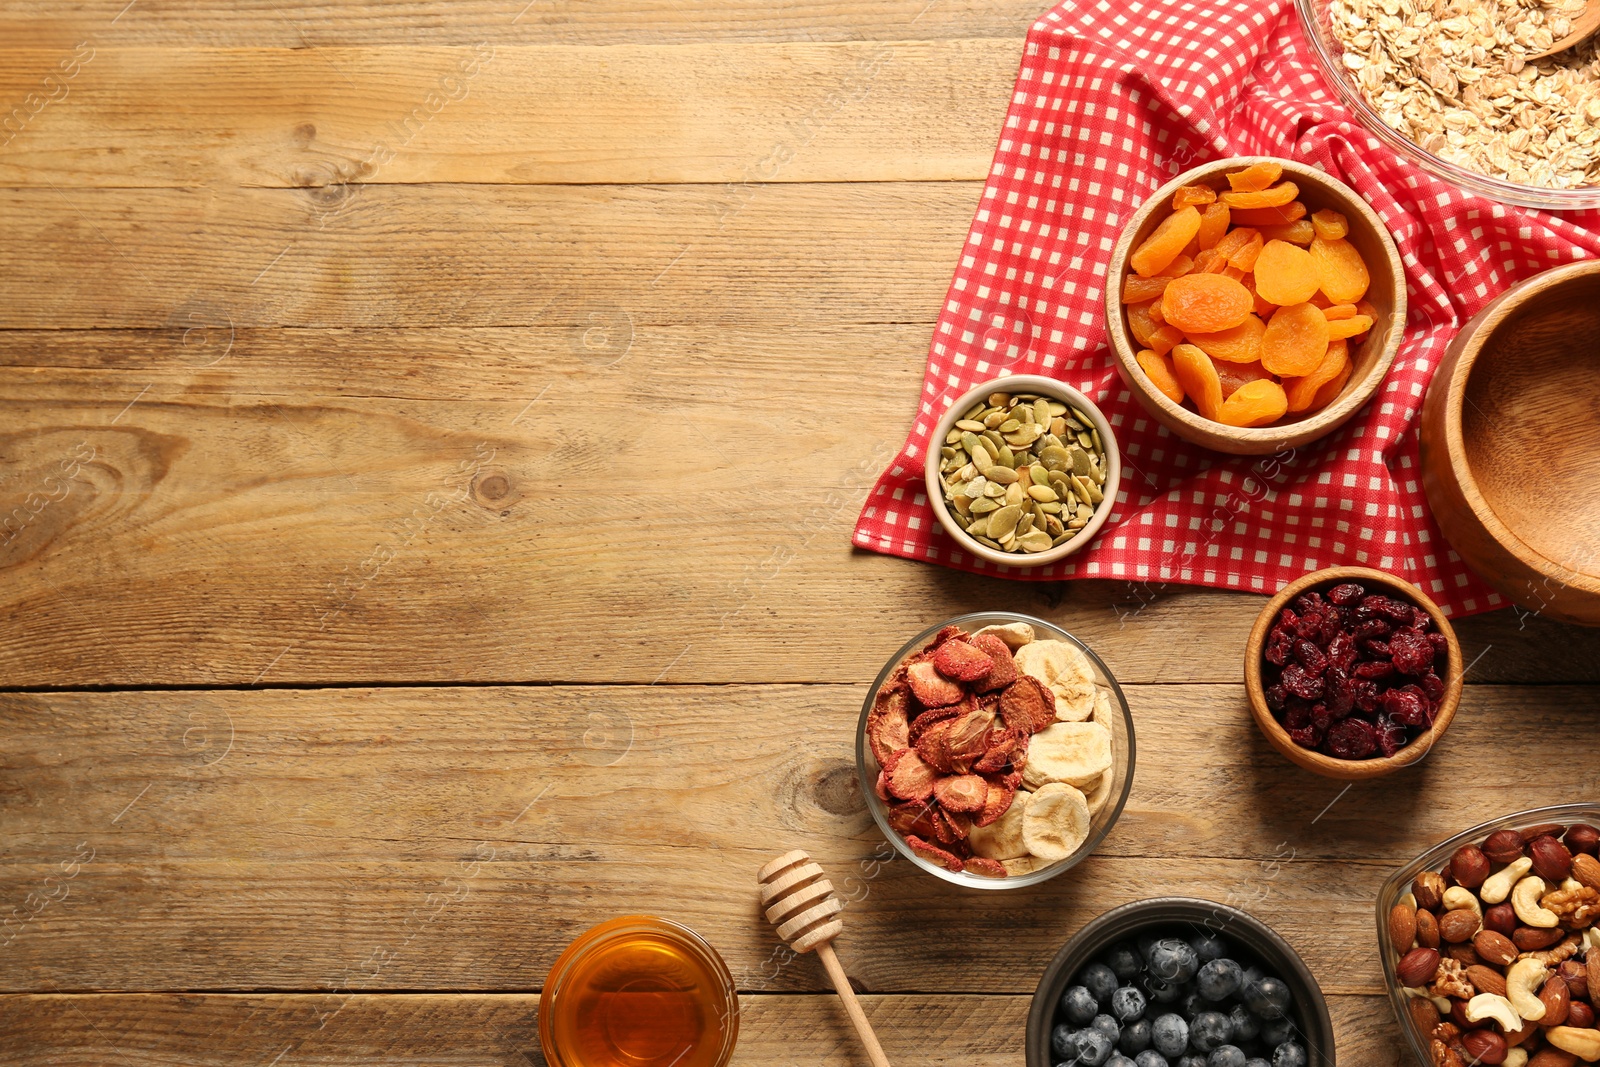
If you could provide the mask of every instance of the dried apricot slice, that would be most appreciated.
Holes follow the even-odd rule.
[[[1302,246],[1308,246],[1316,234],[1314,224],[1309,220],[1302,218],[1289,223],[1274,225],[1262,225],[1259,229],[1265,241],[1280,240]]]
[[[1194,399],[1197,410],[1205,418],[1214,419],[1223,402],[1220,379],[1215,366],[1209,357],[1198,347],[1188,344],[1179,344],[1172,351],[1175,376],[1187,395]]]
[[[1166,355],[1161,355],[1149,349],[1140,349],[1136,354],[1135,359],[1159,392],[1165,395],[1175,403],[1181,404],[1184,398],[1184,391],[1175,374],[1171,358]]]
[[[1246,277],[1249,272],[1240,268],[1230,265],[1224,268],[1221,273],[1225,276],[1241,282]]]
[[[1284,181],[1265,189],[1250,191],[1224,191],[1218,198],[1229,206],[1231,210],[1251,210],[1284,206],[1296,200],[1299,190],[1294,182]]]
[[[1267,370],[1280,376],[1308,375],[1320,365],[1328,350],[1328,323],[1320,310],[1307,301],[1280,308],[1267,322],[1262,341],[1262,363]]]
[[[1122,293],[1122,302],[1126,304],[1141,303],[1153,300],[1160,296],[1171,279],[1159,276],[1147,279],[1132,275],[1125,277]]]
[[[1336,378],[1349,364],[1347,344],[1342,338],[1329,343],[1325,354],[1317,366],[1304,376],[1285,381],[1288,399],[1288,410],[1294,412],[1304,411],[1310,407],[1322,387]]]
[[[1334,402],[1342,392],[1353,371],[1353,363],[1347,359],[1343,369],[1335,378],[1322,386],[1306,410],[1311,411],[1319,410]]]
[[[1364,334],[1371,328],[1373,321],[1364,316],[1354,315],[1347,318],[1329,321],[1329,340],[1349,338]]]
[[[1261,161],[1227,175],[1231,189],[1237,191],[1256,191],[1265,189],[1277,182],[1282,174],[1282,164],[1270,161]]]
[[[1188,273],[1192,270],[1194,263],[1193,258],[1185,254],[1180,254],[1176,259],[1157,275],[1158,277],[1175,278]]]
[[[1217,421],[1236,427],[1254,427],[1267,425],[1280,419],[1288,409],[1288,401],[1284,388],[1277,382],[1266,377],[1246,383],[1233,392],[1221,405],[1217,414]]]
[[[1253,302],[1253,311],[1257,316],[1268,317],[1276,310],[1277,306],[1261,297],[1256,289],[1254,273],[1247,273],[1240,281],[1251,295]]]
[[[1202,206],[1210,204],[1217,200],[1216,190],[1206,184],[1191,184],[1179,188],[1174,195],[1172,205],[1175,210],[1187,206]]]
[[[1220,362],[1213,360],[1219,378],[1223,395],[1225,399],[1242,386],[1253,381],[1272,377],[1259,362],[1246,364]]]
[[[1318,236],[1311,244],[1309,254],[1315,262],[1321,281],[1321,289],[1333,303],[1351,303],[1362,298],[1370,286],[1369,271],[1358,251],[1344,238],[1328,240]]]
[[[1187,333],[1186,341],[1200,348],[1213,358],[1227,362],[1248,364],[1260,362],[1266,323],[1252,312],[1239,325],[1226,330],[1210,333]]]
[[[1194,261],[1192,273],[1220,273],[1227,267],[1227,260],[1220,252],[1216,246],[1201,251]]]
[[[1251,243],[1258,235],[1259,231],[1249,227],[1238,227],[1233,229],[1222,238],[1215,246],[1215,251],[1225,259],[1231,262],[1233,257]]]
[[[1164,311],[1161,300],[1154,300],[1148,306],[1148,312],[1151,322],[1159,327],[1167,324],[1164,315]]]
[[[1130,256],[1129,263],[1133,270],[1141,276],[1150,277],[1158,274],[1180,255],[1185,247],[1197,234],[1200,221],[1199,212],[1191,206],[1178,209],[1161,222]]]
[[[1228,257],[1229,265],[1244,271],[1253,271],[1255,262],[1265,244],[1259,231],[1249,228],[1242,228],[1234,232],[1249,234],[1248,238],[1240,248]]]
[[[1331,209],[1322,209],[1312,214],[1311,219],[1316,235],[1326,240],[1334,240],[1344,238],[1348,232],[1348,220],[1344,215]]]
[[[1251,310],[1252,298],[1241,282],[1219,274],[1188,274],[1173,280],[1160,298],[1166,323],[1185,332],[1212,333],[1232,328],[1245,321]]]
[[[1255,279],[1256,292],[1263,298],[1281,306],[1293,305],[1310,300],[1323,284],[1323,278],[1309,251],[1283,241],[1266,242],[1256,261],[1253,272]]]
[[[1183,340],[1182,332],[1173,327],[1157,323],[1151,318],[1151,308],[1154,304],[1135,304],[1127,306],[1127,314],[1129,329],[1138,343],[1163,355]]]
[[[1229,206],[1219,201],[1207,206],[1201,217],[1201,223],[1195,238],[1198,248],[1202,250],[1212,248],[1229,229],[1231,215]]]
[[[1331,322],[1337,320],[1352,318],[1358,314],[1356,305],[1347,303],[1331,305],[1323,309],[1326,318]]]
[[[1248,209],[1231,209],[1231,221],[1236,225],[1262,226],[1267,225],[1286,225],[1304,218],[1308,212],[1304,203],[1297,200],[1281,207],[1275,207]]]

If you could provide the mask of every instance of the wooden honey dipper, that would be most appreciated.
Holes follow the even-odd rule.
[[[831,943],[844,929],[837,916],[842,907],[823,871],[804,850],[795,850],[778,857],[764,866],[758,875],[766,918],[776,926],[779,937],[799,954],[814,950],[821,960],[874,1067],[889,1067],[889,1063],[834,951]]]

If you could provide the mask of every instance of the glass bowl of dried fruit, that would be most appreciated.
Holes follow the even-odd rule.
[[[1391,235],[1371,207],[1347,185],[1307,164],[1267,156],[1216,160],[1185,172],[1160,189],[1129,219],[1108,263],[1105,313],[1109,343],[1120,375],[1151,416],[1186,441],[1235,455],[1271,454],[1317,440],[1345,423],[1378,389],[1397,353],[1406,317],[1405,273]]]
[[[951,882],[987,890],[1035,885],[1076,865],[1096,848],[1120,815],[1132,783],[1135,761],[1134,727],[1124,694],[1103,662],[1084,644],[1049,621],[1010,612],[982,612],[957,617],[920,633],[891,657],[869,690],[857,729],[857,766],[860,785],[873,818],[894,847],[918,867]]]
[[[1436,604],[1415,586],[1385,572],[1366,568],[1336,567],[1314,572],[1284,587],[1263,609],[1246,644],[1245,675],[1247,695],[1256,724],[1275,749],[1303,768],[1337,780],[1363,780],[1395,772],[1424,758],[1452,723],[1460,698],[1464,672],[1459,644],[1452,627]]]
[[[1600,807],[1589,802],[1532,809],[1483,823],[1436,845],[1396,871],[1379,890],[1376,913],[1379,948],[1391,1003],[1411,1048],[1421,1062],[1566,1064],[1600,1059],[1600,1032],[1595,1026],[1600,1005],[1600,883]]]
[[[1559,1],[1529,4],[1506,0],[1453,11],[1441,19],[1430,4],[1409,4],[1387,10],[1378,4],[1347,0],[1295,0],[1305,34],[1320,71],[1348,110],[1375,136],[1405,159],[1458,188],[1509,204],[1552,210],[1600,208],[1600,145],[1591,132],[1600,115],[1600,68],[1594,43],[1580,45],[1552,58],[1534,59],[1573,22]]]

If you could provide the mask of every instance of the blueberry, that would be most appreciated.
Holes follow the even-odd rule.
[[[1080,1027],[1088,1024],[1098,1012],[1098,1004],[1096,998],[1084,985],[1074,985],[1067,989],[1061,1000],[1061,1011],[1068,1022]]]
[[[1086,1067],[1102,1067],[1111,1056],[1114,1041],[1104,1033],[1091,1027],[1079,1032],[1076,1037],[1078,1048],[1079,1062]]]
[[[1119,984],[1116,974],[1105,964],[1096,962],[1088,965],[1079,973],[1077,980],[1080,985],[1086,987],[1100,1005],[1105,1005]]]
[[[1225,1044],[1213,1050],[1207,1058],[1207,1067],[1245,1067],[1246,1057],[1243,1051],[1236,1046],[1229,1044]]]
[[[1245,1003],[1253,1013],[1265,1019],[1284,1017],[1291,1003],[1291,995],[1287,984],[1275,977],[1263,977],[1258,981],[1244,988],[1243,997]]]
[[[1207,1053],[1228,1043],[1232,1035],[1232,1028],[1228,1017],[1214,1011],[1202,1011],[1195,1016],[1190,1025],[1190,1045],[1195,1051]]]
[[[1051,1031],[1051,1049],[1055,1056],[1075,1064],[1078,1050],[1075,1038],[1077,1031],[1073,1028],[1065,1024],[1057,1024]]]
[[[1104,956],[1104,962],[1113,971],[1117,978],[1125,982],[1137,976],[1143,968],[1141,956],[1133,943],[1125,941],[1113,945]]]
[[[1199,934],[1190,940],[1190,944],[1200,961],[1205,962],[1228,956],[1230,949],[1227,941],[1212,933]]]
[[[1180,1009],[1186,1017],[1192,1018],[1201,1012],[1214,1010],[1217,1005],[1202,996],[1197,989],[1193,989],[1182,998]]]
[[[1173,1004],[1183,998],[1186,990],[1184,984],[1173,982],[1166,982],[1153,978],[1146,978],[1143,982],[1151,1000],[1163,1004]]]
[[[1180,1015],[1168,1013],[1157,1017],[1152,1024],[1152,1043],[1155,1050],[1167,1057],[1181,1056],[1188,1046],[1189,1036],[1189,1025]]]
[[[1251,1041],[1259,1035],[1261,1028],[1261,1021],[1249,1011],[1245,1005],[1237,1003],[1229,1014],[1229,1019],[1233,1029],[1233,1038],[1237,1041]]]
[[[1308,1060],[1306,1051],[1300,1044],[1294,1041],[1284,1041],[1275,1048],[1272,1059],[1272,1067],[1306,1067]]]
[[[1186,1055],[1178,1061],[1176,1067],[1207,1067],[1205,1057],[1198,1055]]]
[[[1119,1053],[1114,1055],[1107,1062],[1105,1067],[1136,1067],[1135,1061]]]
[[[1146,1005],[1146,998],[1140,990],[1131,986],[1123,986],[1113,992],[1110,1003],[1112,1014],[1122,1022],[1128,1022],[1139,1018],[1144,1012]]]
[[[1152,1024],[1149,1020],[1141,1018],[1124,1026],[1118,1042],[1119,1050],[1127,1055],[1132,1056],[1149,1048],[1151,1043]]]
[[[1265,1059],[1258,1057],[1252,1057],[1246,1061],[1245,1067],[1271,1067],[1270,1063]]]
[[[1170,1067],[1169,1060],[1161,1054],[1152,1049],[1139,1053],[1135,1058],[1135,1067]]]
[[[1268,1046],[1275,1046],[1285,1042],[1290,1038],[1294,1029],[1292,1020],[1285,1016],[1277,1019],[1265,1020],[1262,1024],[1259,1039]]]
[[[1243,971],[1239,964],[1231,959],[1221,958],[1208,961],[1202,965],[1197,973],[1197,988],[1203,997],[1212,1001],[1220,1001],[1231,997],[1241,986]]]
[[[1194,977],[1199,967],[1199,961],[1194,949],[1187,943],[1176,938],[1168,938],[1157,942],[1152,948],[1148,959],[1151,975],[1165,982],[1186,982]]]
[[[1120,1024],[1112,1016],[1105,1014],[1096,1015],[1089,1027],[1104,1034],[1114,1043],[1119,1039],[1121,1030]]]

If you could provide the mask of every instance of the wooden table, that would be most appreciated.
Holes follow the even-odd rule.
[[[687,922],[716,944],[744,990],[739,1064],[863,1063],[816,960],[783,961],[755,906],[754,871],[777,851],[806,847],[852,895],[841,953],[895,1063],[1019,1064],[1028,999],[1046,960],[1088,917],[1135,898],[1187,892],[1243,905],[1293,941],[1328,991],[1346,1064],[1404,1063],[1374,952],[1373,893],[1390,868],[1431,842],[1496,813],[1595,794],[1595,763],[1572,761],[1600,709],[1600,637],[1502,611],[1461,625],[1472,681],[1447,744],[1410,774],[1349,789],[1296,772],[1252,731],[1240,688],[1240,650],[1261,598],[1127,583],[1013,584],[851,551],[847,535],[866,489],[909,426],[933,321],[982,186],[1035,0],[895,0],[777,5],[753,0],[302,4],[80,0],[0,6],[0,198],[0,538],[0,1061],[9,1064],[538,1064],[536,993],[560,948],[599,919],[644,910]],[[1039,613],[1091,641],[1129,690],[1141,745],[1129,809],[1097,855],[1066,877],[1011,895],[964,893],[890,859],[854,784],[853,730],[866,683],[908,634],[954,613],[996,606]]]

